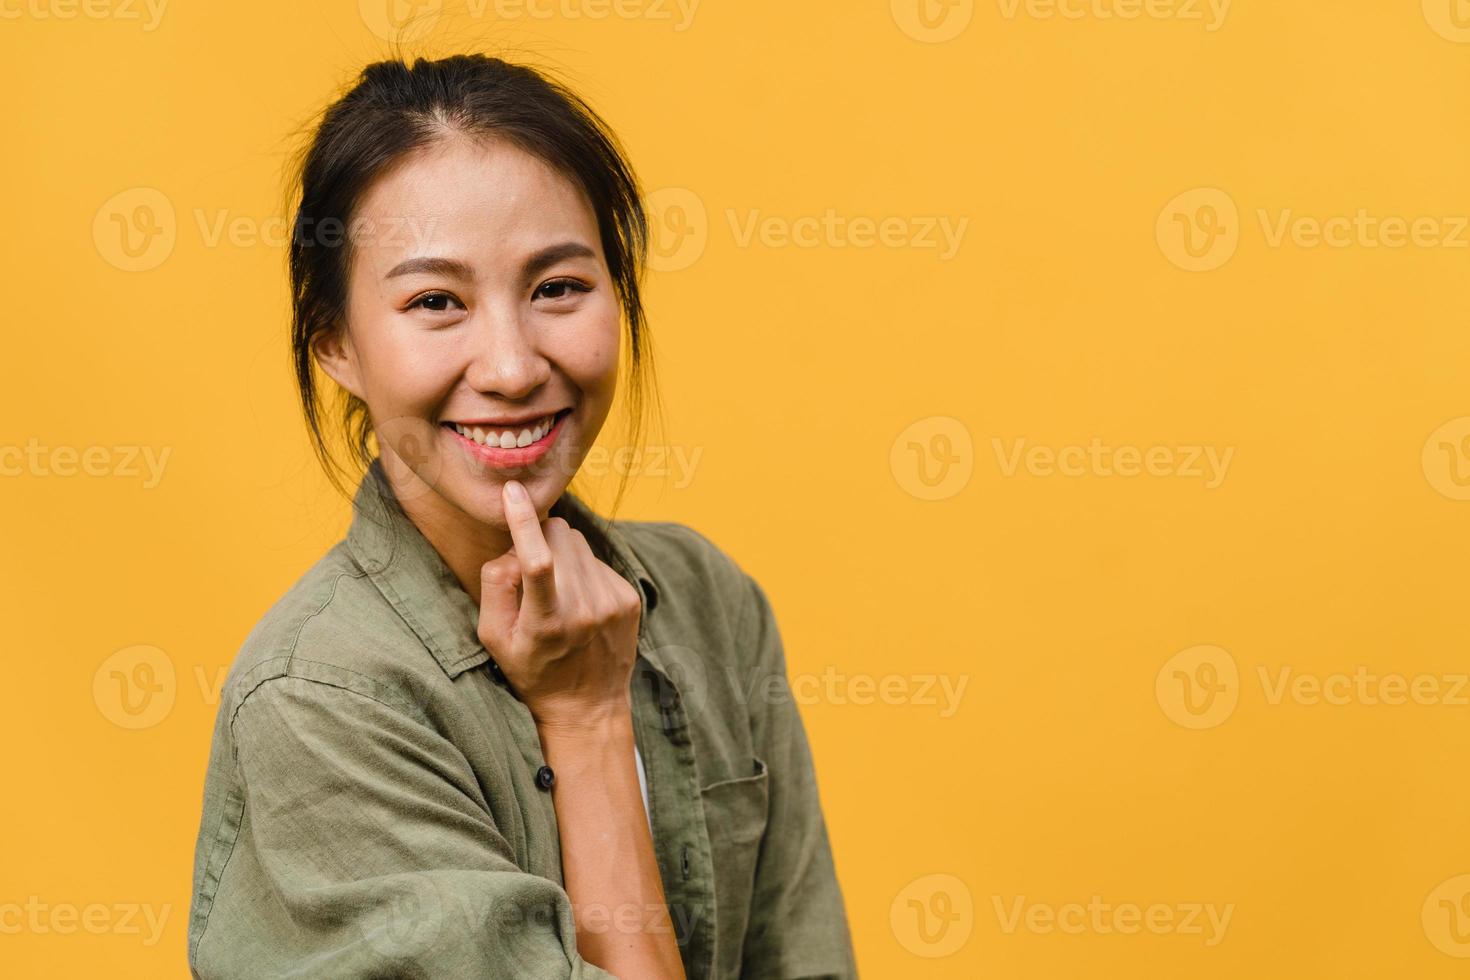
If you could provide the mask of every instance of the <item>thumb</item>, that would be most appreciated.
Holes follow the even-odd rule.
[[[519,614],[521,573],[518,560],[512,551],[484,564],[481,570],[481,593],[477,633],[482,644],[488,651],[499,656],[509,652],[511,635]]]

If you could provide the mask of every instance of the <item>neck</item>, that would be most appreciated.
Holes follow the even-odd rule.
[[[481,567],[512,549],[513,541],[508,530],[479,521],[447,500],[405,466],[384,467],[387,480],[404,512],[444,561],[462,588],[478,603],[481,590]]]

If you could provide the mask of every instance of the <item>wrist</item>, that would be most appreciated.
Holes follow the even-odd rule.
[[[557,712],[533,713],[533,719],[543,744],[554,742],[559,744],[616,743],[633,738],[633,724],[630,704],[624,703],[604,705]]]

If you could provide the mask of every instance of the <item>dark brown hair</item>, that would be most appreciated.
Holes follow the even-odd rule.
[[[437,60],[387,60],[367,65],[349,91],[326,109],[292,172],[287,194],[296,205],[288,260],[292,292],[292,355],[301,404],[314,449],[332,483],[345,493],[373,458],[368,439],[373,425],[363,402],[342,389],[335,409],[325,404],[312,346],[319,337],[345,326],[353,212],[371,182],[408,154],[454,135],[501,138],[544,161],[581,188],[593,207],[607,264],[628,330],[627,398],[631,441],[637,441],[649,395],[656,405],[650,346],[640,289],[648,240],[648,227],[636,178],[613,131],[581,97],[539,70],[480,54],[461,54]],[[342,438],[356,471],[340,462],[325,436],[330,422]]]

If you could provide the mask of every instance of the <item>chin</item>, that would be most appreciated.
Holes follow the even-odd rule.
[[[539,515],[544,515],[564,489],[567,481],[556,479],[552,473],[520,472],[485,472],[465,480],[457,480],[455,486],[443,486],[439,488],[441,496],[475,521],[499,528],[507,527],[502,498],[502,489],[506,482],[517,480],[526,488]]]

